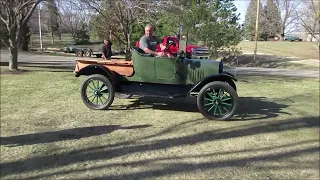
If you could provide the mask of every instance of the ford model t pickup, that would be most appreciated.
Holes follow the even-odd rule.
[[[137,47],[132,50],[132,55],[130,61],[119,59],[104,60],[90,59],[82,59],[76,60],[76,77],[82,76],[88,76],[81,86],[81,96],[82,100],[87,107],[97,110],[107,109],[113,102],[116,93],[131,95],[167,97],[174,98],[185,98],[196,95],[198,111],[205,117],[214,120],[225,120],[229,119],[233,116],[238,104],[238,96],[235,81],[237,81],[233,75],[224,71],[222,61],[212,60],[190,59],[186,58],[186,42],[180,39],[179,53],[172,58],[164,57],[155,57],[145,53]],[[167,43],[166,52],[171,53],[169,47],[176,42],[172,41]]]

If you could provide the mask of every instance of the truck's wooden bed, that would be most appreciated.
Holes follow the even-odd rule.
[[[108,69],[117,73],[124,76],[131,76],[133,73],[134,72],[133,65],[132,61],[127,61],[124,59],[116,59],[106,60],[102,59],[82,58],[76,60],[76,66],[75,71],[77,72],[81,70],[83,68],[89,65],[94,64],[100,64],[108,68]]]

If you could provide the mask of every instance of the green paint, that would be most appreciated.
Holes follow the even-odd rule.
[[[103,95],[106,93],[108,94],[109,92],[103,92],[109,89],[107,87],[102,81],[101,84],[99,80],[93,80],[87,84],[88,85],[86,86],[90,88],[89,89],[87,88],[87,96],[88,94],[87,99],[92,103],[98,105],[100,104],[101,105],[107,102],[109,100]],[[104,98],[104,102],[103,100]],[[91,90],[93,91],[90,91]]]
[[[216,96],[216,92],[213,88],[213,94],[212,96],[212,92],[207,92],[204,98],[205,101],[203,103],[205,107],[212,105],[207,111],[211,113],[212,113],[212,109],[214,108],[213,116],[219,115],[217,116],[222,116],[230,111],[228,108],[229,108],[232,106],[232,102],[230,101],[230,103],[227,101],[232,100],[232,98],[228,96],[227,97],[223,89],[219,89]]]
[[[219,61],[211,60],[189,59],[185,59],[161,57],[157,57],[143,56],[139,55],[136,51],[132,51],[132,58],[133,62],[134,72],[133,76],[129,77],[123,77],[125,81],[146,82],[154,83],[171,84],[193,84],[198,82],[205,77],[214,74],[218,74],[219,68]]]

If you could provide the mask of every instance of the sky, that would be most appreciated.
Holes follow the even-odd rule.
[[[234,3],[237,8],[237,13],[240,13],[240,17],[238,18],[240,18],[239,22],[240,24],[244,22],[246,11],[248,6],[250,2],[250,0],[234,0]]]

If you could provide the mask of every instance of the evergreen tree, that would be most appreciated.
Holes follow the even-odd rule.
[[[244,37],[252,41],[253,39],[254,41],[255,33],[256,21],[257,5],[257,1],[255,0],[251,0],[247,9],[246,16],[245,14],[244,29]],[[263,11],[262,5],[260,1],[259,14],[259,20],[258,37],[260,37],[261,36],[264,28],[264,21],[265,17]]]
[[[202,4],[204,13],[200,16],[202,20],[200,26],[198,30],[198,39],[203,42],[210,50],[211,48],[211,53],[212,57],[218,57],[219,51],[223,48],[229,48],[234,46],[238,44],[241,40],[241,27],[237,21],[239,16],[240,15],[236,14],[237,9],[233,3],[233,0],[225,0],[221,1],[219,0],[215,0],[213,3],[211,2],[207,4]],[[207,9],[203,8],[207,6],[209,7]]]
[[[54,43],[54,35],[59,35],[57,36],[61,37],[60,28],[59,22],[60,16],[57,6],[55,2],[55,0],[47,0],[44,7],[45,19],[45,26],[48,31],[49,32],[50,32],[52,39],[52,43]]]
[[[276,34],[280,34],[281,32],[281,21],[282,23],[281,17],[281,13],[278,7],[274,1],[275,0],[267,0],[267,3],[265,11],[266,20],[264,24],[264,32],[268,38],[273,38]]]

